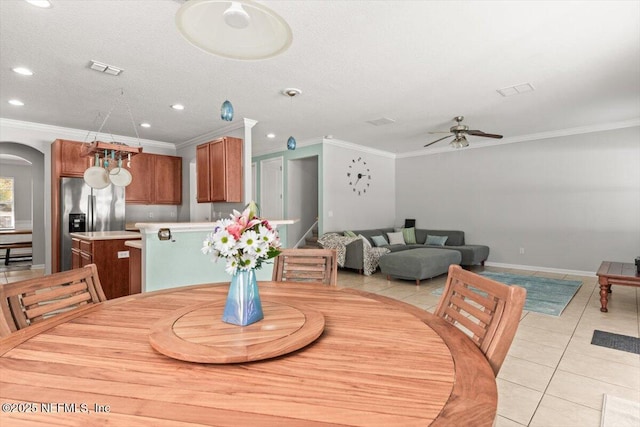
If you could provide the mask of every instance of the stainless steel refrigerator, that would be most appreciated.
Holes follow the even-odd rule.
[[[104,231],[125,231],[125,187],[116,186],[112,184],[103,189],[94,189],[85,183],[83,178],[62,178],[60,196],[61,216],[61,238],[60,243],[61,271],[71,270],[71,250],[72,244],[70,233],[75,232]]]

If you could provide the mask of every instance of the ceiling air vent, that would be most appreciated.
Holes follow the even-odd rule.
[[[123,70],[123,69],[93,60],[90,63],[89,67],[93,70],[107,74],[118,76]]]
[[[534,91],[536,89],[529,83],[525,83],[499,89],[496,91],[504,97],[506,97],[523,93]]]
[[[384,117],[377,119],[368,121],[366,122],[375,126],[380,126],[395,123],[395,120],[389,118]]]

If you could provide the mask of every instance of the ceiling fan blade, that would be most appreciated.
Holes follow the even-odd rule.
[[[449,131],[431,131],[433,132],[428,132],[428,134],[433,134],[448,133],[452,133]]]
[[[434,144],[447,138],[449,138],[453,136],[454,135],[449,135],[442,138],[436,140],[425,145],[423,146],[425,147],[429,147],[429,146]]]
[[[503,135],[493,134],[486,133],[479,130],[470,130],[466,132],[466,133],[470,135],[484,137],[494,138],[499,139],[503,138]]]

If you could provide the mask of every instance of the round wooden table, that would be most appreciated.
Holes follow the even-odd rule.
[[[9,425],[119,425],[318,426],[322,425],[349,426],[491,426],[496,413],[497,393],[494,375],[483,354],[464,334],[438,317],[405,303],[385,297],[349,289],[339,289],[305,284],[264,282],[259,284],[261,297],[273,302],[310,308],[323,314],[326,323],[322,335],[303,348],[278,357],[245,363],[209,364],[180,361],[155,351],[149,343],[150,327],[158,321],[191,306],[225,300],[229,284],[191,286],[119,298],[55,317],[17,332],[0,341],[0,399],[4,405],[0,418]]]

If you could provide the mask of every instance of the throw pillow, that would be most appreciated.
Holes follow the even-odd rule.
[[[429,245],[444,246],[448,238],[448,236],[439,236],[427,235],[426,242],[425,240],[425,245]]]
[[[382,236],[381,235],[379,236],[372,236],[371,238],[376,246],[378,247],[388,245],[388,243],[386,239]]]
[[[357,237],[355,233],[351,231],[348,230],[343,232],[344,236],[349,237]]]
[[[387,233],[387,235],[389,239],[389,244],[393,245],[398,244],[404,245],[405,243],[404,239],[403,234],[402,232],[395,232],[391,233]]]
[[[410,227],[412,228],[403,228],[402,231],[404,239],[405,244],[416,244],[415,227]]]
[[[358,237],[363,240],[363,245],[366,250],[367,248],[367,250],[372,248],[372,246],[368,239],[361,234],[360,234],[356,237]]]

